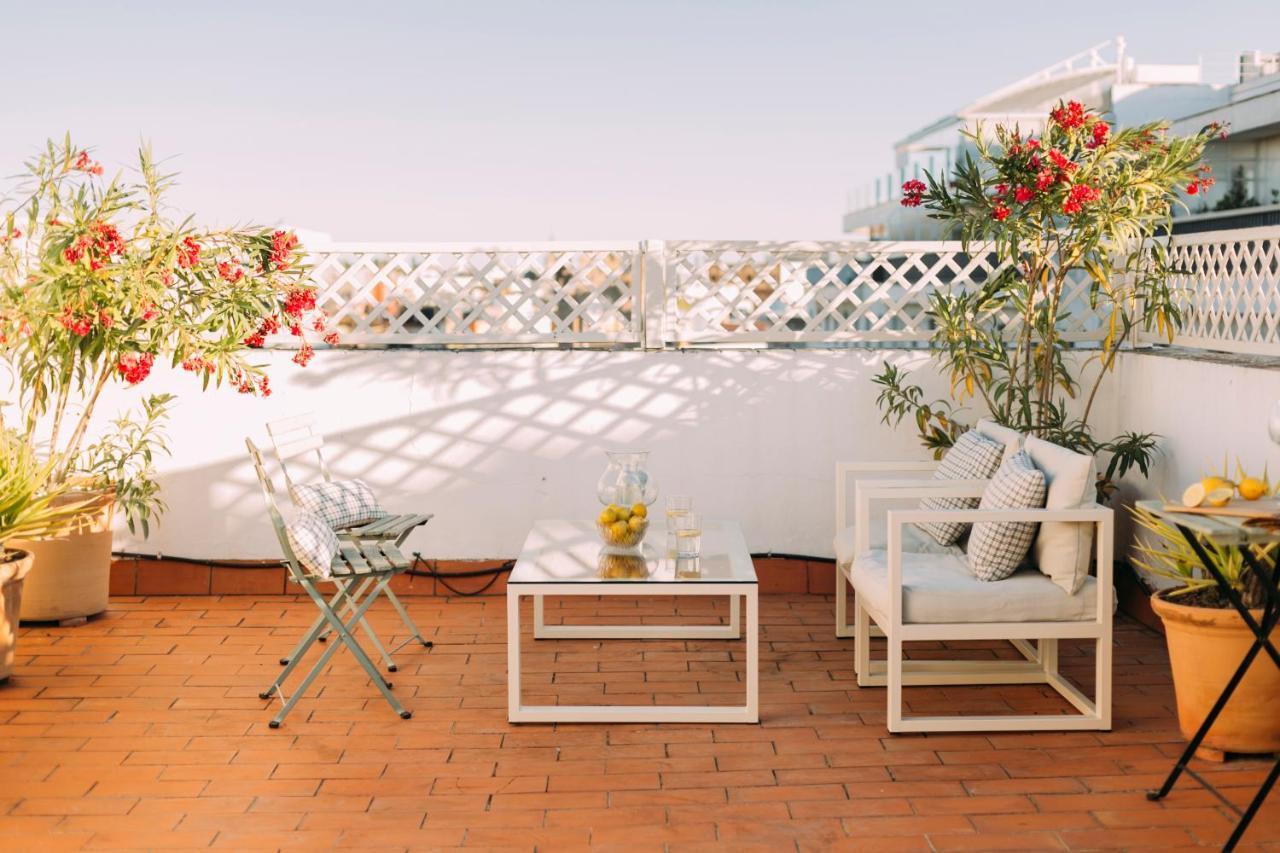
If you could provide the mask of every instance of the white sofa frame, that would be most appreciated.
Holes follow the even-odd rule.
[[[908,480],[899,480],[887,478],[870,480],[877,486],[891,487],[899,482],[914,486],[933,473],[939,464],[936,460],[921,461],[857,462],[836,462],[835,529],[837,533],[852,523],[848,513],[851,475],[875,474],[880,475],[903,474],[914,474],[917,478]],[[850,584],[846,572],[849,567],[837,565],[835,573],[835,637],[848,638],[854,636],[854,626],[848,622]]]
[[[859,687],[887,686],[888,728],[891,733],[920,732],[1073,730],[1109,730],[1111,726],[1113,512],[1096,504],[1076,509],[960,510],[889,510],[887,514],[887,554],[888,610],[883,612],[868,605],[867,596],[855,597],[855,670]],[[1012,623],[903,623],[902,525],[944,521],[975,522],[983,521],[1084,522],[1096,525],[1096,613],[1092,620]],[[1044,683],[1056,690],[1080,714],[963,716],[906,716],[903,711],[903,685],[1005,684]],[[979,497],[987,481],[896,481],[888,483],[872,480],[855,484],[856,554],[869,550],[870,503],[878,499]],[[1026,658],[1021,661],[906,661],[902,653],[906,641],[1007,640]],[[1091,639],[1095,641],[1095,698],[1091,700],[1058,672],[1058,639]],[[870,658],[871,624],[884,630],[888,657],[883,663]]]

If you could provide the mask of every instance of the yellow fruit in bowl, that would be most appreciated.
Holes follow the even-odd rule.
[[[628,520],[628,526],[631,532],[638,532],[644,529],[647,522],[644,516],[634,515]]]
[[[1182,495],[1182,502],[1185,507],[1199,507],[1204,503],[1207,492],[1202,483],[1193,483],[1186,488]]]
[[[617,516],[612,506],[609,506],[602,510],[598,517],[598,522],[603,525],[609,525],[613,523],[617,520]]]
[[[612,523],[608,528],[610,536],[615,544],[620,544],[627,538],[630,531],[627,522],[620,519]]]
[[[637,516],[641,518],[647,517],[647,508],[645,504],[641,503],[636,503],[631,508],[631,512],[633,516]]]
[[[631,509],[627,507],[619,506],[615,510],[618,519],[622,521],[628,521],[632,514]]]

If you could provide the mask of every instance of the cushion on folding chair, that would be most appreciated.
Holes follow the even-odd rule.
[[[368,523],[388,514],[379,505],[370,487],[361,480],[349,480],[290,486],[290,494],[294,502],[300,509],[315,514],[334,530]]]
[[[293,520],[285,527],[286,536],[296,558],[306,571],[313,575],[325,578],[332,577],[332,564],[339,550],[339,543],[333,529],[322,519],[312,512],[300,511]]]

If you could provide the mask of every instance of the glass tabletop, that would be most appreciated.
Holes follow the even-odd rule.
[[[535,522],[509,578],[508,584],[582,583],[757,583],[756,574],[740,528],[736,522],[711,520],[703,523],[701,554],[696,558],[677,558],[666,550],[667,533],[664,526],[655,523],[649,529],[641,546],[634,549],[609,548],[603,544],[592,521],[541,520]]]

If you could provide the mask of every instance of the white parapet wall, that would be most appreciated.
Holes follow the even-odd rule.
[[[391,510],[433,512],[437,518],[408,543],[430,557],[467,559],[515,556],[534,518],[591,517],[599,510],[594,484],[605,467],[605,449],[638,448],[652,451],[652,471],[663,493],[690,493],[705,516],[741,519],[751,550],[820,555],[831,554],[835,460],[927,458],[908,423],[895,430],[881,424],[873,378],[887,358],[926,377],[931,391],[946,393],[922,351],[784,350],[606,351],[573,350],[449,351],[321,351],[306,370],[291,365],[289,351],[268,352],[274,393],[267,399],[246,398],[227,388],[202,393],[191,374],[158,370],[139,389],[114,388],[101,410],[112,413],[144,392],[170,391],[179,395],[169,430],[174,455],[158,462],[167,510],[146,542],[121,529],[116,545],[123,550],[212,558],[277,558],[279,553],[243,444],[246,435],[264,444],[266,421],[313,411],[327,437],[326,456],[336,476],[364,478]]]

